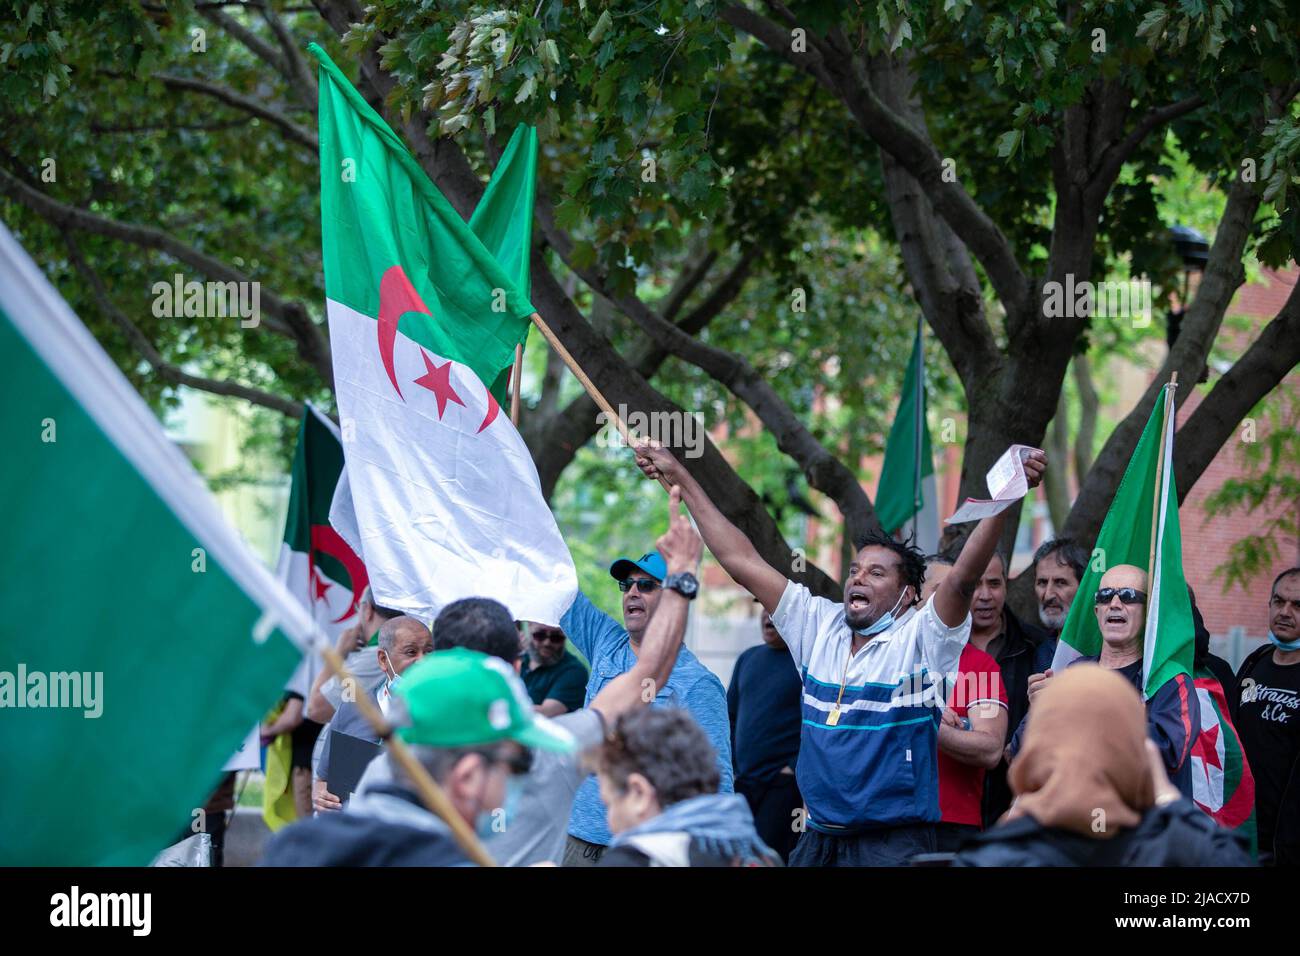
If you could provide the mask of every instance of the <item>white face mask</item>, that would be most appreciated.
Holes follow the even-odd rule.
[[[401,675],[397,674],[389,675],[386,669],[384,671],[386,678],[384,685],[380,688],[377,694],[377,702],[382,715],[387,718],[391,704],[393,688],[398,684],[401,679]]]

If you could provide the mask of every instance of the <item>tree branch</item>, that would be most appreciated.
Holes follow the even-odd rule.
[[[166,381],[215,394],[243,399],[255,404],[275,410],[293,418],[300,418],[303,411],[302,403],[252,387],[229,381],[220,381],[190,374],[177,365],[166,360],[144,333],[113,303],[99,275],[86,261],[70,230],[64,229],[63,234],[73,264],[87,282],[100,309],[119,327],[155,372]]]
[[[195,92],[205,95],[271,123],[282,129],[289,138],[313,151],[319,151],[319,141],[315,132],[301,126],[283,114],[264,105],[258,101],[204,80],[167,74],[155,74],[154,78],[160,81],[170,88],[185,91]]]
[[[1106,196],[1122,168],[1123,164],[1153,131],[1197,109],[1206,103],[1206,99],[1198,94],[1150,110],[1142,116],[1127,136],[1105,149],[1087,187],[1088,200],[1094,204]]]
[[[57,227],[102,235],[161,252],[179,261],[186,263],[213,279],[222,281],[247,282],[252,280],[226,263],[185,243],[173,235],[155,227],[121,222],[56,200],[22,181],[5,169],[0,168],[0,192],[10,195]],[[301,303],[284,300],[263,288],[260,292],[260,303],[269,318],[264,320],[268,328],[295,341],[301,357],[316,369],[327,383],[332,384],[332,370],[328,343]]]
[[[1021,313],[1030,301],[1028,281],[1019,266],[1008,239],[957,181],[946,181],[943,159],[930,139],[886,106],[873,88],[863,64],[837,29],[830,32],[825,43],[814,43],[814,52],[796,55],[790,49],[790,31],[748,9],[731,3],[720,10],[723,19],[764,43],[770,49],[811,74],[838,96],[863,131],[892,156],[917,180],[937,212],[983,266],[1008,313]]]
[[[1261,199],[1253,184],[1243,183],[1239,175],[1233,182],[1200,285],[1185,316],[1179,334],[1161,368],[1136,405],[1112,433],[1094,463],[1075,501],[1064,533],[1086,543],[1096,539],[1110,500],[1162,389],[1176,369],[1185,388],[1199,379],[1228,305],[1245,276],[1241,258]]]
[[[1177,448],[1174,465],[1179,501],[1183,500],[1245,416],[1300,363],[1300,283],[1296,283],[1280,311],[1227,373],[1221,376],[1213,388],[1178,431]]]
[[[274,33],[281,48],[288,71],[285,75],[290,82],[295,84],[302,102],[314,107],[318,97],[318,86],[315,75],[301,52],[300,46],[284,23],[270,6],[264,6],[261,11],[264,18]]]
[[[291,79],[290,69],[282,54],[250,29],[219,7],[201,7],[197,10],[201,16],[220,27],[224,31],[237,40],[256,56],[271,66],[278,73],[287,79]]]

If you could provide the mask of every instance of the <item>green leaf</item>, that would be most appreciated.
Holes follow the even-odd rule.
[[[996,145],[996,153],[998,157],[1010,159],[1018,149],[1022,140],[1022,130],[1014,129],[1002,134],[998,139]]]
[[[1139,38],[1146,37],[1151,47],[1156,48],[1169,20],[1169,11],[1162,8],[1157,8],[1148,12],[1137,28],[1136,34]]]
[[[612,18],[608,10],[603,10],[596,23],[588,35],[588,40],[594,45],[599,42],[612,24]]]

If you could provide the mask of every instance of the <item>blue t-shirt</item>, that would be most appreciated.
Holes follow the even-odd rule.
[[[760,644],[743,652],[737,660],[727,692],[728,710],[732,728],[733,763],[737,782],[752,785],[768,783],[777,777],[784,767],[795,768],[798,755],[802,724],[802,679],[787,649]]]
[[[659,691],[652,705],[686,707],[705,732],[716,750],[720,780],[719,792],[733,792],[732,760],[726,698],[720,680],[700,662],[690,650],[683,646],[667,682]],[[560,623],[566,635],[592,665],[583,706],[590,706],[592,700],[609,681],[632,668],[636,661],[626,630],[608,615],[598,609],[580,592]],[[599,787],[595,775],[588,775],[577,791],[569,824],[569,834],[593,844],[608,845],[613,839],[608,827],[606,808],[599,796]]]

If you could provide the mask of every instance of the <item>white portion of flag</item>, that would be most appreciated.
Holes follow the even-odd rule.
[[[329,523],[354,552],[364,560],[364,552],[361,545],[360,531],[353,502],[348,470],[345,464],[341,470],[335,488],[329,512]]]
[[[915,514],[909,522],[912,531],[915,535],[915,546],[928,556],[938,552],[940,535],[937,484],[933,470],[922,478],[922,494],[923,504],[921,510]]]
[[[1213,741],[1216,758],[1214,765],[1209,764],[1202,755],[1195,753],[1191,756],[1193,800],[1208,813],[1216,813],[1222,809],[1224,802],[1224,769],[1226,762],[1225,734],[1221,731],[1213,736]],[[1206,688],[1196,687],[1201,719],[1201,724],[1198,742],[1205,741],[1209,731],[1219,724],[1218,715],[1210,693]]]
[[[1143,668],[1144,680],[1149,680],[1154,672],[1154,662],[1160,625],[1161,591],[1168,500],[1172,475],[1174,431],[1170,424],[1169,405],[1172,394],[1170,387],[1166,386],[1162,392],[1162,400],[1165,404],[1164,432],[1161,443],[1161,462],[1159,470],[1161,484],[1158,494],[1157,520],[1154,536],[1154,559],[1146,606],[1146,618],[1144,638],[1144,657]],[[1144,687],[1144,699],[1150,697],[1153,688]]]
[[[0,280],[5,310],[16,329],[111,442],[180,521],[193,533],[197,544],[263,612],[263,619],[271,622],[303,650],[312,639],[312,627],[304,614],[223,517],[212,495],[182,451],[167,438],[156,417],[4,225],[0,223]]]
[[[393,363],[402,394],[395,392],[378,354],[376,320],[329,299],[327,304],[340,418],[349,434],[344,450],[361,548],[376,602],[431,621],[442,607],[458,598],[488,596],[504,603],[514,618],[555,625],[576,596],[577,580],[573,562],[543,495],[531,455],[506,414],[497,408],[484,385],[469,368],[453,362],[448,380],[459,402],[448,400],[441,412],[435,392],[416,382],[430,374],[424,355],[437,368],[448,362],[398,334]]]

